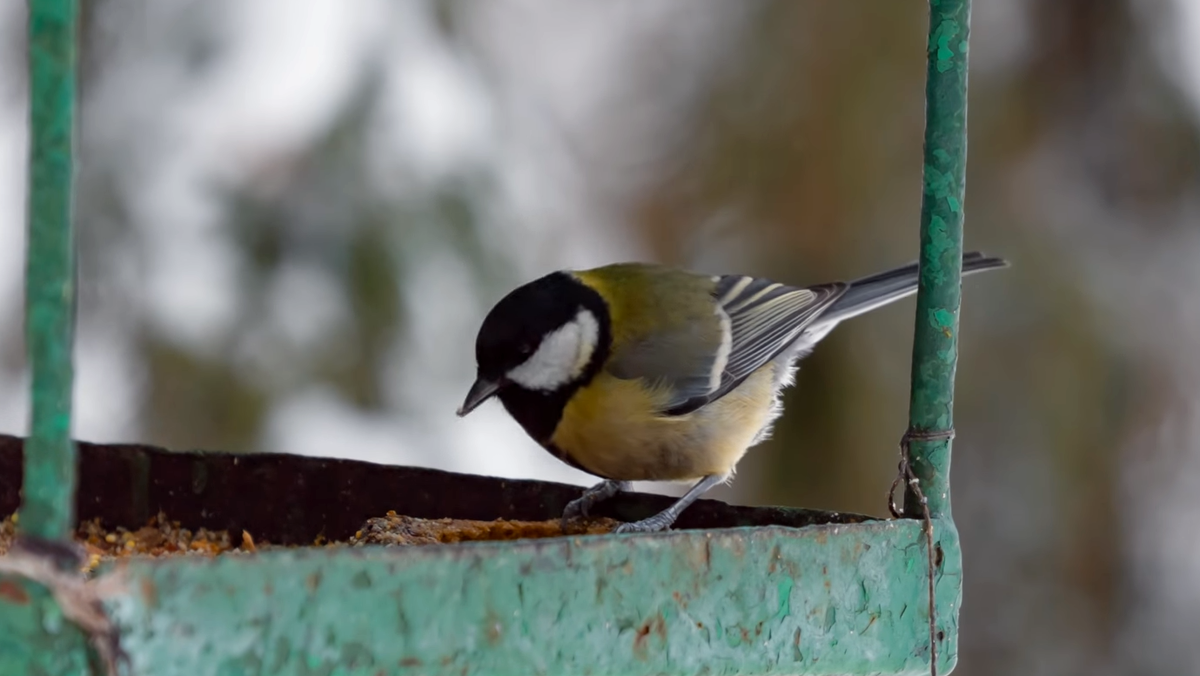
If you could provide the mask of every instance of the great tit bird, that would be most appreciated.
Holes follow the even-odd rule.
[[[630,481],[697,481],[669,508],[647,519],[619,526],[616,532],[652,532],[668,528],[685,508],[713,486],[728,480],[747,449],[764,439],[781,411],[780,392],[792,382],[796,363],[840,322],[909,295],[917,289],[918,267],[916,263],[847,283],[835,282],[801,288],[743,275],[705,275],[651,264],[623,263],[587,270],[554,272],[514,290],[497,303],[484,320],[476,340],[477,377],[457,415],[464,416],[494,395],[532,438],[565,463],[604,479],[567,505],[563,520],[587,515],[591,507],[630,487]],[[964,275],[1008,266],[1004,260],[970,252],[963,257]]]

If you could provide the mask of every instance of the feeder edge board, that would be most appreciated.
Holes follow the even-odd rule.
[[[900,520],[796,529],[773,527],[402,548],[303,549],[236,556],[129,561],[109,568],[104,575],[122,575],[126,592],[105,602],[137,675],[166,676],[449,674],[616,674],[928,674],[927,594],[920,521]],[[957,535],[949,521],[935,523],[943,560],[937,576],[942,673],[955,663],[962,570]],[[53,657],[36,643],[6,645],[0,666],[44,664]],[[22,620],[0,600],[0,637]]]

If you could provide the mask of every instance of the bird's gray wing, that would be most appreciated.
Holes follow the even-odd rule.
[[[639,334],[615,336],[613,351],[604,368],[609,374],[622,379],[640,379],[664,398],[660,405],[661,410],[673,409],[697,397],[705,396],[718,386],[723,365],[718,363],[723,344],[728,341],[728,324],[711,295],[715,280],[707,285],[680,286],[665,293],[640,298],[635,313],[640,320],[628,323],[654,327],[652,331]]]
[[[754,372],[786,350],[816,318],[846,291],[848,284],[839,282],[804,288],[791,287],[765,279],[738,275],[719,276],[712,294],[724,333],[721,344],[715,356],[710,377],[705,388],[694,387],[687,396],[673,397],[672,405],[664,411],[669,415],[681,415],[689,413],[728,394]]]

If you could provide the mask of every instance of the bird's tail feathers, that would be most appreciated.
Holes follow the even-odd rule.
[[[918,279],[918,264],[914,263],[853,281],[846,292],[821,315],[816,322],[834,324],[870,311],[914,293],[917,289]],[[970,252],[963,255],[963,276],[987,270],[1008,267],[1008,262],[999,258],[989,257],[979,252]]]

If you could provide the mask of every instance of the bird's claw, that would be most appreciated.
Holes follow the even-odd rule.
[[[560,523],[561,527],[565,533],[569,521],[576,519],[588,517],[592,507],[601,502],[607,500],[622,491],[629,490],[629,484],[625,482],[607,480],[588,489],[578,498],[569,502],[565,508]]]
[[[587,494],[569,502],[566,506],[563,512],[560,523],[561,528],[565,532],[569,523],[574,520],[588,517],[591,505],[590,501]]]
[[[635,522],[624,523],[617,527],[613,532],[618,534],[625,533],[652,533],[668,530],[675,520],[674,515],[664,514],[660,514]]]

